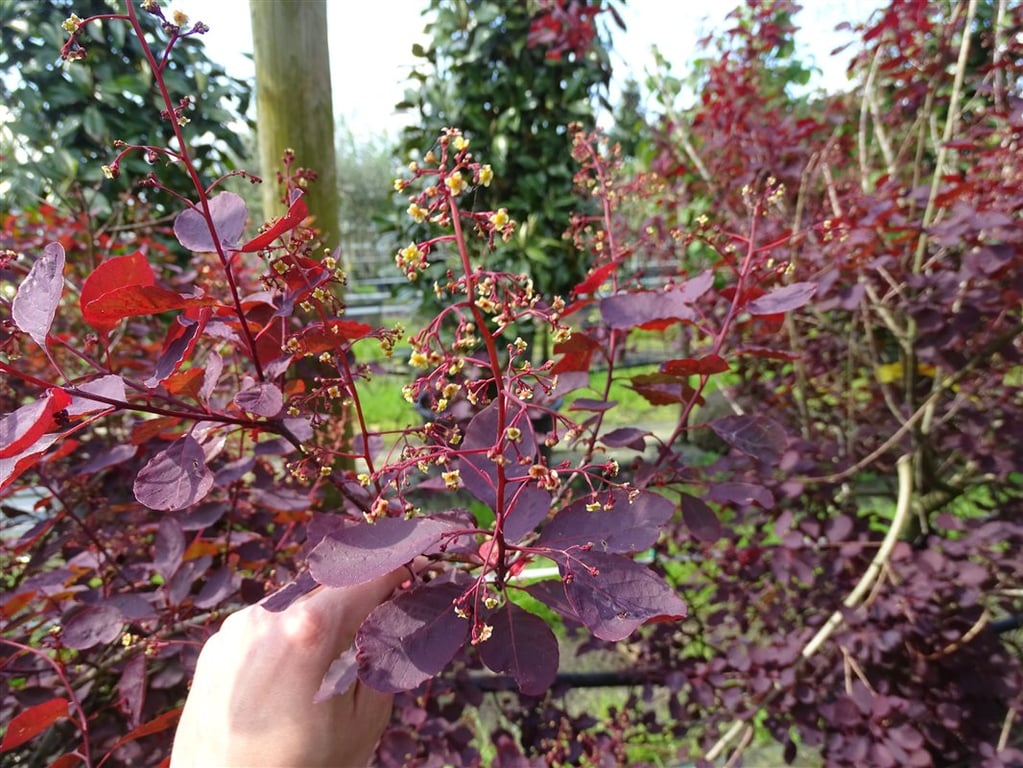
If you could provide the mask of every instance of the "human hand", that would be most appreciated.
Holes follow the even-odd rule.
[[[367,688],[357,681],[343,694],[318,703],[312,702],[331,663],[351,645],[362,619],[410,575],[404,569],[354,588],[317,588],[277,614],[257,605],[247,607],[230,616],[202,648],[191,688],[177,729],[170,768],[208,768],[212,766],[292,766],[296,768],[366,766],[388,721],[393,697]]]

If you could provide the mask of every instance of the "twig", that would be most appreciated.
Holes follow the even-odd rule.
[[[962,95],[962,88],[970,49],[971,35],[971,28],[976,15],[977,0],[970,0],[964,25],[957,64],[943,133],[938,149],[929,195],[920,226],[921,231],[913,261],[913,272],[917,274],[921,271],[928,238],[927,233],[935,214],[937,196],[944,176],[946,159],[948,154],[948,145],[951,140],[958,118],[959,103]]]

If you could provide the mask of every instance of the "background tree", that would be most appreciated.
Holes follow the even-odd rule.
[[[326,243],[335,247],[339,241],[339,206],[335,154],[334,127],[326,6],[324,0],[293,2],[286,0],[251,0],[250,6],[255,56],[259,160],[264,179],[262,191],[264,212],[267,216],[280,215],[284,210],[279,184],[274,183],[273,174],[279,171],[286,150],[292,150],[295,168],[305,168],[315,173],[315,182],[300,184],[305,189],[310,213]]]
[[[141,155],[125,157],[118,180],[105,179],[101,167],[115,156],[114,141],[120,139],[159,146],[173,145],[173,134],[168,125],[151,121],[151,109],[159,103],[159,94],[136,41],[122,23],[100,23],[88,29],[86,58],[69,67],[57,56],[67,36],[61,25],[73,12],[82,18],[121,9],[117,0],[0,0],[0,100],[6,107],[0,133],[0,153],[5,171],[0,182],[0,212],[32,207],[44,200],[76,210],[104,214],[115,208],[134,184],[151,170]],[[250,93],[248,83],[231,77],[207,56],[200,35],[192,35],[179,46],[167,64],[165,76],[170,90],[193,99],[186,114],[200,136],[191,146],[200,172],[236,168],[247,150],[244,139]],[[139,208],[149,208],[157,216],[169,211],[167,198],[142,189],[132,196],[130,217],[139,218]],[[183,192],[190,184],[184,173],[167,173],[166,184]],[[187,20],[182,20],[179,35],[193,29]],[[232,124],[243,130],[222,130]]]

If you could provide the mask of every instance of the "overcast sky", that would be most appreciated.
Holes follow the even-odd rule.
[[[397,131],[407,118],[394,114],[394,106],[402,97],[409,70],[415,61],[410,47],[422,38],[424,0],[327,0],[335,112],[345,116],[359,135]],[[726,0],[630,0],[623,6],[617,5],[628,27],[626,33],[613,29],[615,81],[620,85],[630,73],[642,82],[646,71],[653,67],[652,46],[656,46],[673,63],[673,73],[682,77],[695,49],[695,42],[706,33],[722,27],[724,17],[735,4]],[[880,0],[804,0],[804,9],[796,20],[802,27],[799,36],[802,53],[824,71],[814,85],[832,89],[844,86],[847,56],[830,57],[830,51],[851,39],[833,31],[840,21],[862,21],[880,4]],[[211,58],[225,66],[234,77],[251,78],[254,69],[245,54],[252,50],[248,0],[166,0],[165,7],[185,11],[193,22],[201,19],[212,28],[204,37]]]

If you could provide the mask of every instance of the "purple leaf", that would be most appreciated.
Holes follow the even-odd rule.
[[[62,294],[63,284],[63,271],[65,263],[65,251],[59,243],[54,242],[46,246],[42,256],[37,259],[27,275],[20,285],[11,305],[11,315],[18,328],[29,335],[35,342],[45,349],[47,335],[51,326]]]
[[[86,462],[72,469],[74,476],[83,476],[99,472],[106,468],[120,464],[134,457],[139,447],[131,444],[119,444],[94,456]]]
[[[599,493],[595,499],[587,496],[576,501],[559,512],[543,529],[535,545],[561,549],[591,543],[602,552],[619,553],[632,553],[645,550],[656,542],[660,529],[672,516],[675,506],[671,501],[653,492],[642,491],[630,502],[628,490],[614,489],[611,493],[611,509],[606,509],[609,494]],[[586,506],[594,502],[599,504],[601,508],[591,511]]]
[[[785,313],[799,308],[807,304],[817,291],[817,283],[801,282],[784,286],[749,302],[745,308],[751,315],[768,315]]]
[[[412,689],[441,671],[465,643],[469,632],[470,621],[456,616],[454,601],[464,593],[464,587],[453,581],[439,583],[434,582],[401,594],[373,610],[358,630],[356,641],[360,680],[373,688],[386,694]]]
[[[213,475],[206,466],[204,453],[199,443],[189,435],[178,439],[167,448],[154,456],[139,472],[134,482],[134,495],[139,502],[152,509],[166,511],[180,510],[200,501],[208,494],[213,484]]]
[[[239,586],[240,578],[236,572],[229,566],[223,566],[208,575],[203,586],[194,601],[196,607],[205,610],[215,607],[233,594]]]
[[[494,628],[491,637],[478,646],[481,660],[494,672],[510,674],[515,679],[521,693],[530,696],[537,696],[546,692],[555,680],[559,663],[559,652],[558,641],[544,620],[509,602],[492,616],[488,623]]]
[[[269,382],[257,382],[239,392],[234,399],[235,404],[247,412],[268,418],[272,418],[280,413],[283,407],[283,396],[281,390],[275,385]]]
[[[160,522],[154,545],[153,564],[156,570],[165,580],[169,580],[180,565],[185,551],[186,545],[184,535],[180,523],[171,517],[163,517]]]
[[[723,535],[723,530],[721,524],[713,510],[701,500],[688,494],[682,494],[681,502],[682,516],[683,521],[692,534],[701,541],[711,543],[720,539]]]
[[[143,382],[145,386],[151,389],[157,387],[174,373],[175,373],[193,349],[198,338],[205,326],[205,320],[199,320],[187,317],[179,314],[174,321],[178,327],[172,327],[168,332],[168,341],[158,357],[155,369],[150,377]]]
[[[297,575],[295,580],[263,600],[262,607],[270,612],[279,612],[284,610],[299,598],[320,586],[307,571]]]
[[[77,390],[82,393],[94,394],[108,399],[126,402],[127,398],[124,381],[120,376],[111,374],[103,376],[78,386]],[[107,403],[91,399],[83,394],[75,394],[67,410],[70,417],[100,411],[115,407]]]
[[[209,210],[211,219],[222,247],[229,248],[236,246],[243,231],[247,215],[246,203],[239,195],[229,192],[222,192],[209,199]],[[207,253],[216,252],[217,248],[211,235],[209,225],[200,205],[194,205],[178,214],[174,223],[174,232],[180,244],[189,251]]]
[[[708,500],[723,504],[737,504],[743,506],[758,505],[765,509],[773,508],[775,501],[773,494],[767,489],[762,486],[750,483],[733,482],[711,483],[707,495]]]
[[[574,608],[570,605],[562,581],[553,579],[536,582],[523,588],[533,597],[558,613],[564,619],[574,625],[580,624],[581,620],[576,614]]]
[[[663,579],[648,568],[622,556],[591,551],[575,554],[572,560],[565,559],[559,563],[569,604],[582,622],[598,638],[610,641],[618,641],[627,637],[639,626],[652,620],[676,620],[686,617],[686,606]]]
[[[388,573],[410,561],[439,542],[443,534],[455,528],[450,522],[426,518],[410,518],[382,518],[373,523],[362,522],[345,526],[325,536],[309,555],[310,574],[320,583],[332,587],[351,586],[361,584]]]
[[[683,286],[661,291],[637,291],[615,295],[601,300],[600,311],[603,318],[610,327],[617,330],[627,330],[658,320],[693,321],[697,315],[691,306],[695,291],[688,290]]]
[[[204,371],[203,383],[199,391],[200,398],[207,401],[213,393],[218,382],[223,369],[223,358],[215,352],[211,352],[207,359]]]
[[[137,727],[140,723],[142,708],[145,699],[146,685],[146,653],[135,653],[125,664],[117,684],[117,689],[119,696],[121,709],[127,715],[129,728]]]
[[[289,512],[305,510],[315,505],[315,500],[308,489],[299,490],[299,489],[274,485],[267,488],[261,488],[253,489],[252,494],[253,502],[261,506],[277,511]],[[218,486],[222,478],[222,469],[217,475]],[[247,470],[251,465],[251,460],[245,464]]]
[[[647,430],[629,427],[624,427],[612,431],[604,435],[600,440],[606,445],[610,447],[627,447],[639,451],[645,450],[645,438],[653,434]]]
[[[520,436],[516,442],[498,434],[498,404],[497,400],[473,417],[466,429],[463,445],[464,450],[459,463],[461,481],[469,492],[497,513],[498,509],[497,497],[498,473],[497,463],[486,454],[500,442],[504,478],[503,509],[505,513],[504,532],[509,540],[516,541],[532,531],[546,516],[550,509],[550,494],[536,485],[528,473],[536,458],[536,446],[534,432],[526,410],[516,406],[508,406],[505,425],[519,428]]]
[[[736,415],[715,419],[708,424],[719,437],[735,449],[766,462],[777,462],[781,457],[788,442],[784,427],[769,418],[751,415]]]
[[[354,647],[350,647],[331,663],[322,681],[319,689],[313,697],[313,703],[319,703],[327,700],[335,696],[344,694],[357,679],[358,675],[357,655]]]
[[[64,645],[72,649],[83,650],[101,644],[109,644],[120,637],[123,625],[123,616],[118,609],[110,605],[79,605],[67,612],[61,623],[61,638]]]
[[[572,411],[587,411],[600,412],[610,410],[616,406],[618,402],[611,400],[601,400],[590,398],[578,398],[569,404],[567,410]]]

